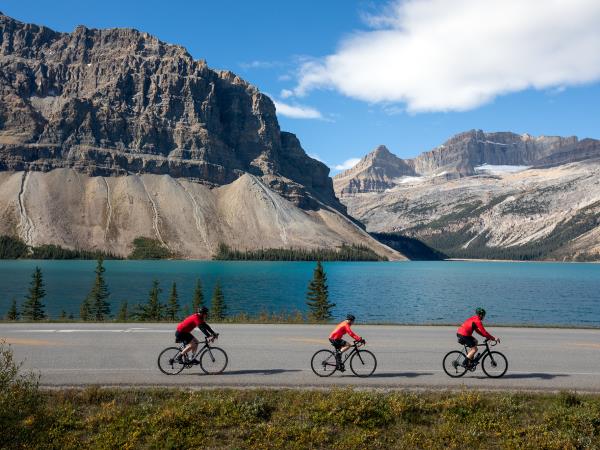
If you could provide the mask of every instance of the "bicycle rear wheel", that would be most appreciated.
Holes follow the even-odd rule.
[[[199,360],[201,369],[207,374],[218,374],[222,373],[225,369],[228,363],[228,357],[225,351],[220,348],[216,347],[207,347],[201,355]]]
[[[356,376],[361,377],[368,377],[373,374],[377,366],[377,361],[375,355],[371,352],[367,350],[357,350],[352,356],[350,360],[350,367],[352,371]]]
[[[506,372],[508,368],[508,362],[506,357],[501,353],[497,351],[491,351],[482,359],[482,369],[487,376],[493,378],[499,378],[503,376]]]
[[[168,347],[159,354],[157,362],[159,368],[164,374],[171,375],[175,375],[179,373],[183,370],[185,366],[183,363],[177,362],[176,358],[180,353],[180,349],[175,347]]]
[[[458,351],[451,351],[444,356],[443,363],[443,368],[446,374],[451,377],[455,378],[462,377],[466,373],[467,369],[463,365],[466,359],[466,355],[462,352]]]
[[[314,373],[318,376],[323,377],[327,377],[332,375],[337,369],[335,354],[331,351],[323,349],[316,352],[313,356],[311,360],[311,367]]]

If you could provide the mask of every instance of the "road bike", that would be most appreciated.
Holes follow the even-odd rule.
[[[158,367],[164,374],[171,375],[175,375],[179,373],[184,369],[188,369],[198,364],[202,371],[207,374],[219,374],[223,372],[227,366],[228,362],[228,357],[225,351],[221,348],[210,345],[213,339],[205,339],[198,347],[193,354],[189,353],[180,358],[181,353],[187,344],[182,344],[178,347],[168,347],[161,352],[158,357]]]
[[[377,361],[375,355],[370,351],[358,348],[365,344],[360,341],[354,341],[352,349],[343,353],[336,349],[335,352],[327,349],[323,349],[316,352],[311,359],[311,367],[314,373],[321,377],[326,377],[330,376],[338,370],[344,373],[345,369],[345,365],[348,360],[351,371],[358,377],[368,377],[374,373],[377,365]]]
[[[474,358],[468,368],[466,365],[468,347],[464,345],[464,352],[456,350],[446,354],[443,360],[443,368],[447,375],[454,378],[462,377],[468,370],[474,372],[480,361],[483,372],[489,377],[494,378],[500,378],[505,374],[508,368],[508,362],[506,357],[500,352],[490,350],[490,346],[494,346],[498,344],[494,340],[490,345],[487,338],[483,344],[478,344],[477,347],[485,347],[485,350],[477,354]]]

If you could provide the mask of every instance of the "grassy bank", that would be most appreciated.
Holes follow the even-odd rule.
[[[35,375],[20,373],[8,346],[0,344],[0,448],[58,448],[62,449],[91,448],[281,448],[289,449],[322,448],[368,449],[387,448],[534,448],[557,449],[600,448],[600,397],[595,395],[467,392],[383,392],[344,390],[313,391],[307,390],[211,390],[189,391],[173,389],[106,389],[95,387],[79,390],[39,390]]]
[[[544,448],[549,449],[592,448],[600,446],[600,397],[565,393],[552,395],[480,393],[409,393],[403,392],[383,393],[346,390],[318,391],[274,390],[212,390],[188,392],[177,390],[115,390],[88,388],[84,390],[45,391],[34,394],[15,394],[9,417],[4,414],[0,441],[2,447],[25,448],[283,448],[357,448]]]

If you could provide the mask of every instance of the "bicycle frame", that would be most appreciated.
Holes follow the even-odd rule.
[[[206,350],[210,350],[210,343],[208,338],[205,338],[204,341],[199,341],[198,344],[196,351],[191,355],[191,359],[189,356],[188,359],[190,360],[194,360],[198,358],[198,356]],[[183,350],[187,345],[183,343],[182,343],[179,348],[180,354]],[[205,344],[201,346],[200,345],[200,344]]]
[[[341,364],[345,364],[348,359],[355,353],[358,351],[359,346],[362,346],[362,344],[359,345],[357,342],[354,342],[350,351],[342,352],[338,349],[334,349],[336,354],[338,353],[345,356]]]
[[[484,343],[480,344],[477,344],[477,347],[485,347],[485,350],[481,352],[476,354],[473,360],[474,362],[478,362],[481,359],[487,354],[490,353],[490,345],[488,344],[489,340],[485,338]],[[468,354],[469,349],[473,347],[467,347],[467,346],[463,344],[464,348],[465,354]],[[496,345],[497,344],[492,344],[492,346]]]

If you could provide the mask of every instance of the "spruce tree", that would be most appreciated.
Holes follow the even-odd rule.
[[[141,307],[140,319],[144,320],[153,321],[159,321],[163,319],[163,313],[165,306],[162,304],[160,302],[159,296],[162,290],[159,286],[159,280],[153,280],[153,285],[149,293],[149,298],[147,304]]]
[[[177,320],[179,309],[180,309],[178,299],[177,287],[175,282],[173,282],[169,298],[167,303],[166,310],[166,319],[173,321]]]
[[[184,305],[182,311],[183,317],[187,317],[191,314],[189,305],[185,304],[187,305]]]
[[[86,299],[89,305],[90,320],[103,321],[107,319],[110,314],[110,305],[107,298],[110,296],[107,285],[104,279],[105,268],[103,266],[103,260],[101,256],[97,261],[97,265],[95,271],[96,275],[94,283]]]
[[[91,302],[89,296],[84,299],[80,306],[80,319],[83,321],[88,321],[92,319],[92,309]]]
[[[210,313],[211,317],[218,321],[221,321],[225,319],[227,315],[227,307],[225,301],[224,295],[219,281],[217,281],[214,288],[213,295],[211,301],[211,309]]]
[[[122,322],[124,322],[128,321],[129,315],[128,309],[128,305],[127,301],[123,301],[121,304],[117,317],[117,321]]]
[[[18,320],[19,318],[19,314],[17,306],[16,300],[17,299],[13,298],[11,305],[7,313],[7,320],[14,321]]]
[[[327,276],[320,261],[317,261],[317,265],[313,273],[313,278],[308,286],[307,297],[307,304],[309,308],[309,319],[316,321],[326,321],[331,320],[332,316],[331,311],[336,305],[333,303],[329,302],[328,288],[327,283]]]
[[[46,293],[44,289],[43,276],[40,268],[36,267],[32,275],[32,279],[29,290],[29,293],[26,297],[26,299],[22,306],[22,317],[26,320],[38,321],[46,318],[46,315],[44,311],[44,304],[41,302]]]
[[[200,279],[196,279],[196,285],[194,290],[192,302],[192,311],[195,312],[199,312],[199,311],[204,305],[204,298],[203,294],[202,285]]]
[[[68,318],[66,311],[63,309],[61,312],[60,317],[59,315],[59,320],[64,321],[66,321]]]

